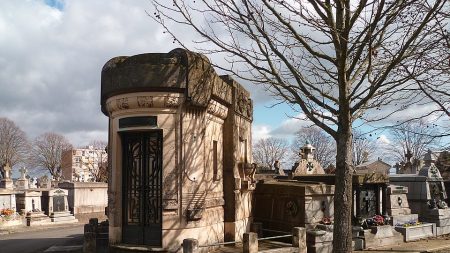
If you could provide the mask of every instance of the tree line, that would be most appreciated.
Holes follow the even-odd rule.
[[[1,175],[3,178],[3,167],[7,165],[11,167],[18,166],[25,166],[46,171],[51,175],[53,179],[58,181],[62,179],[62,168],[72,165],[72,161],[68,160],[62,159],[65,153],[73,150],[73,146],[65,136],[54,132],[47,132],[38,136],[33,140],[29,140],[25,132],[11,120],[4,117],[0,117],[0,165]],[[88,166],[91,174],[94,181],[106,181],[107,165],[103,158],[98,166]],[[102,141],[94,140],[91,143],[95,150],[105,150],[107,143]]]
[[[416,161],[421,159],[428,150],[437,151],[444,149],[443,153],[440,157],[438,164],[442,171],[446,171],[446,167],[442,165],[447,163],[445,158],[450,146],[445,148],[445,144],[440,143],[440,138],[435,128],[431,127],[427,122],[422,119],[421,120],[411,121],[388,130],[389,140],[385,143],[376,141],[379,138],[372,138],[372,133],[364,133],[359,130],[353,130],[352,160],[354,167],[368,161],[379,158],[401,164],[407,162],[405,155],[409,152]],[[299,149],[308,142],[316,149],[314,155],[315,160],[319,162],[324,169],[335,166],[336,156],[336,143],[332,137],[316,126],[303,127],[295,133],[291,142],[284,138],[269,137],[258,140],[253,147],[253,159],[261,168],[272,170],[275,161],[281,161],[283,169],[290,169],[294,162],[300,158]]]

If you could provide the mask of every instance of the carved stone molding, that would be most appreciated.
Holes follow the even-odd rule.
[[[184,99],[182,94],[176,93],[165,93],[148,92],[144,93],[132,93],[121,95],[116,96],[109,98],[106,102],[106,110],[110,115],[114,112],[124,110],[132,109],[153,108],[163,108],[172,109],[176,108],[181,105]]]
[[[212,115],[218,117],[223,120],[225,120],[227,116],[228,112],[228,108],[225,106],[217,102],[218,101],[211,100],[207,108],[207,112]]]

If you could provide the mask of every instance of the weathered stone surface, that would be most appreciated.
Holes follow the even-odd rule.
[[[405,242],[417,240],[424,238],[432,237],[436,236],[436,225],[433,223],[425,223],[423,224],[406,227],[395,227],[396,230],[400,232],[404,235],[404,240]]]
[[[130,197],[128,203],[123,203],[123,187],[125,175],[123,161],[125,136],[134,131],[143,132],[159,132],[162,137],[161,200],[156,202],[161,211],[161,225],[160,243],[155,241],[153,246],[168,251],[178,251],[184,238],[194,238],[201,245],[217,243],[225,240],[242,241],[243,233],[248,232],[253,219],[252,215],[253,191],[254,181],[248,178],[243,168],[252,162],[251,139],[252,102],[248,91],[228,76],[217,76],[206,57],[181,49],[176,49],[167,54],[149,54],[115,58],[106,63],[102,72],[102,110],[109,118],[109,140],[108,155],[110,168],[109,189],[109,210],[108,217],[110,222],[109,239],[111,245],[125,243],[126,225],[122,211],[125,204],[138,203]],[[134,117],[153,117],[152,126],[121,127],[121,120]],[[207,251],[206,247],[200,247],[200,252]]]
[[[249,233],[244,233],[243,238],[243,253],[258,253],[258,238],[256,233],[251,232]]]
[[[109,98],[121,94],[136,92],[177,92],[185,94],[189,99],[189,103],[195,106],[207,106],[212,96],[225,103],[231,104],[231,89],[215,72],[208,59],[203,55],[182,49],[175,49],[168,53],[153,53],[136,55],[128,57],[122,56],[113,58],[104,65],[102,72],[102,88],[101,92],[102,110],[106,114],[105,102]],[[252,114],[251,106],[247,111]],[[248,93],[243,96],[249,98]]]

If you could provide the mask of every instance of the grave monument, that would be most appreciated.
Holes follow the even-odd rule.
[[[390,180],[393,184],[405,186],[409,189],[407,194],[410,207],[412,212],[419,214],[419,220],[424,222],[435,223],[436,225],[436,235],[449,234],[450,232],[450,210],[447,204],[447,195],[442,177],[438,169],[434,163],[436,159],[430,150],[423,157],[425,165],[419,171],[418,175],[391,175]]]
[[[29,181],[26,177],[27,169],[24,167],[22,167],[19,171],[21,174],[20,178],[18,179],[16,183],[18,191],[19,190],[25,190],[29,188]]]
[[[70,223],[79,221],[71,214],[69,210],[67,197],[68,195],[68,191],[64,189],[57,188],[46,191],[42,191],[42,207],[46,215],[50,217],[51,222]]]
[[[0,181],[0,188],[5,189],[13,189],[14,187],[13,181],[11,178],[11,168],[8,163],[3,166],[3,176],[1,180]]]
[[[299,161],[295,163],[294,167],[292,169],[292,175],[295,176],[299,175],[316,174],[325,174],[325,172],[320,163],[315,160],[314,157],[315,148],[308,142],[306,142],[304,146],[300,149],[300,157],[301,157]]]
[[[405,242],[410,241],[416,240],[429,237],[434,237],[435,235],[436,228],[434,223],[425,223],[419,222],[419,218],[418,214],[411,213],[411,209],[409,207],[407,196],[408,188],[403,186],[393,185],[389,185],[387,193],[387,214],[391,217],[390,221],[397,231],[401,232],[403,234]]]
[[[109,231],[109,240],[112,250],[119,249],[131,244],[154,247],[171,252],[179,251],[183,238],[195,238],[202,245],[228,241],[240,241],[244,232],[248,232],[252,219],[252,192],[255,186],[254,175],[255,168],[252,164],[251,126],[253,111],[249,92],[228,76],[218,76],[205,56],[182,49],[175,49],[168,53],[154,53],[112,58],[103,67],[101,85],[101,107],[104,114],[109,117],[109,139],[108,156],[110,169],[108,205]],[[207,251],[208,247],[200,249]]]

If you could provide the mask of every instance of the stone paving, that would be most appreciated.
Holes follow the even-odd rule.
[[[391,253],[396,252],[403,253],[401,252],[412,253],[437,252],[439,253],[450,252],[450,236],[444,236],[440,237],[420,240],[412,242],[402,243],[395,245],[388,246],[376,248],[368,249],[361,251],[355,251],[353,252],[365,253],[369,252],[380,253]],[[259,252],[267,252],[295,252],[288,248],[291,245],[284,243],[269,241],[259,241]],[[242,253],[242,244],[239,243],[234,246],[228,246],[222,247],[210,252],[215,253]],[[280,249],[277,251],[275,249]]]

